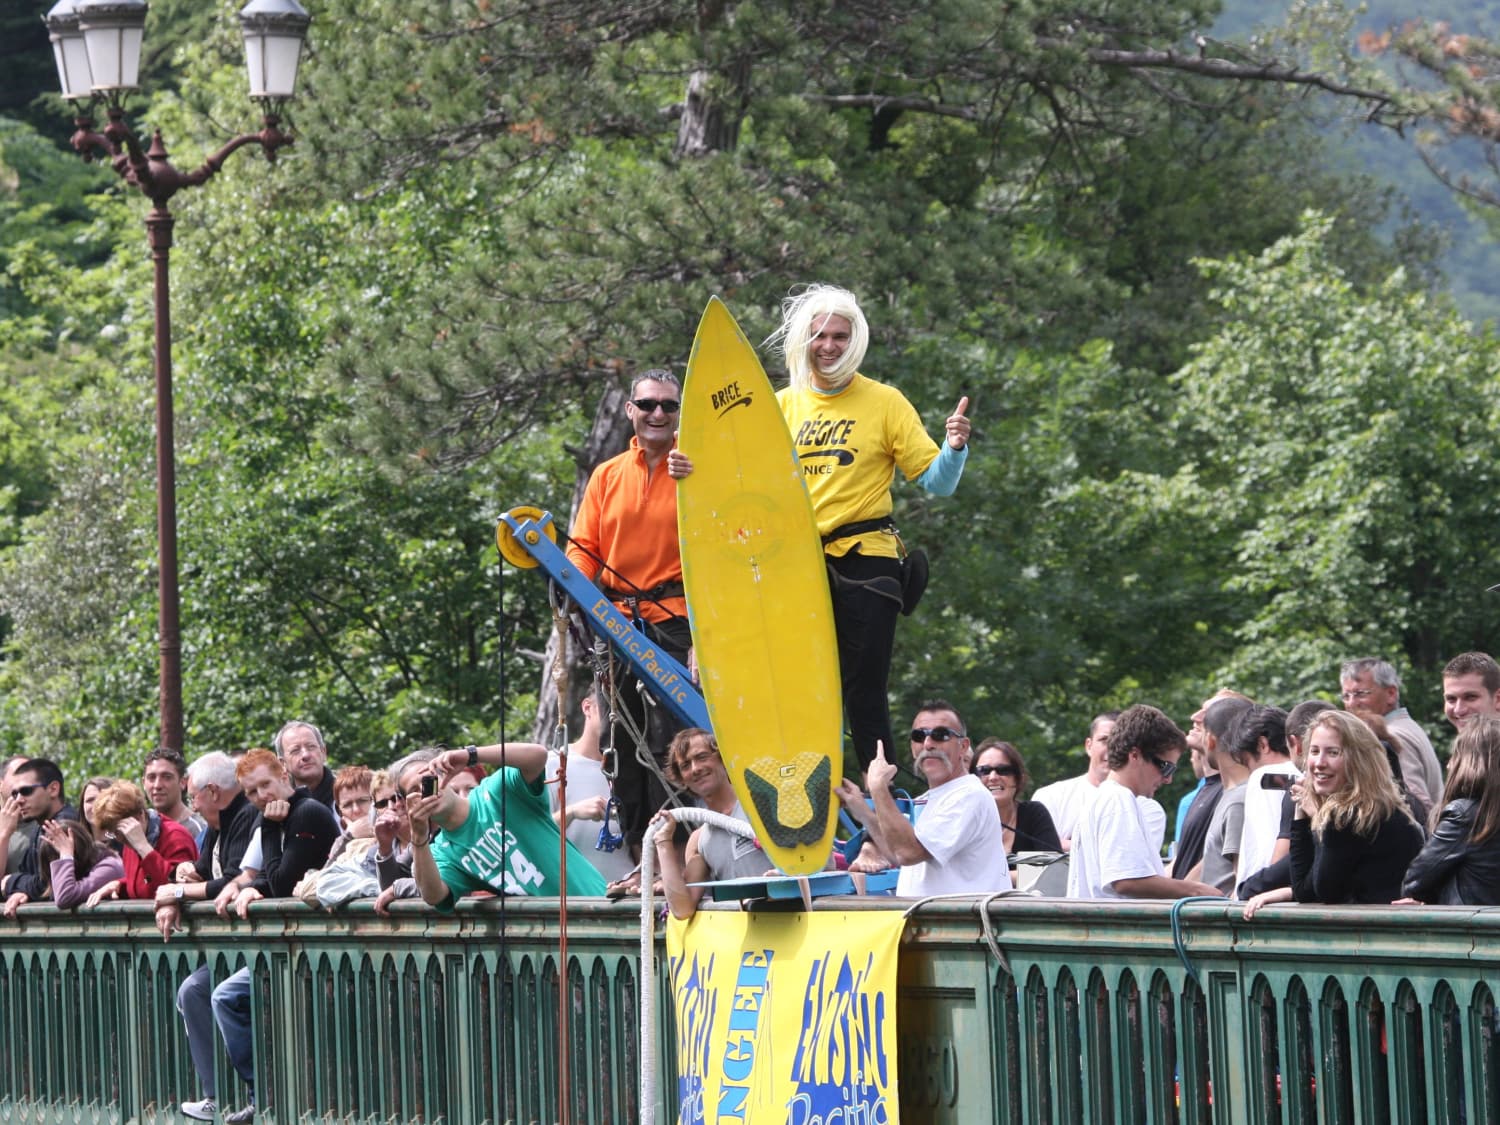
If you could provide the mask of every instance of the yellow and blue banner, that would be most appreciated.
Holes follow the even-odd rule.
[[[677,1037],[677,1121],[682,1125],[771,1122],[788,1125],[895,1125],[899,1120],[897,1076],[896,1001],[897,959],[904,918],[901,912],[760,913],[701,911],[688,921],[668,920],[667,943]]]

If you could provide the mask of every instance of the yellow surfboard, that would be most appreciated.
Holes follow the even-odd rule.
[[[758,357],[724,304],[711,297],[696,334],[683,391],[678,446],[694,463],[694,471],[678,487],[679,532],[689,616],[704,696],[728,774],[763,847],[781,870],[797,876],[823,869],[831,850],[838,811],[833,792],[841,777],[842,706],[836,640],[822,545],[789,431]]]

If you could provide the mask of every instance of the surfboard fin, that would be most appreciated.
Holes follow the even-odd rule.
[[[750,796],[765,831],[777,847],[788,849],[816,845],[823,838],[827,824],[831,791],[831,760],[825,757],[807,775],[798,792],[795,786],[787,793],[774,782],[747,768],[745,777]],[[812,814],[795,827],[787,825],[781,814],[784,804],[805,804]]]

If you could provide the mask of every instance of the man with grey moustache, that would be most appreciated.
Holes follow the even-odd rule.
[[[944,894],[974,894],[1012,890],[1001,822],[992,795],[969,769],[972,750],[957,709],[945,701],[925,703],[914,719],[911,739],[915,768],[929,783],[924,810],[913,825],[900,810],[891,791],[897,768],[880,745],[866,772],[873,811],[855,783],[846,777],[836,793],[852,819],[866,827],[875,846],[892,864],[900,864],[896,892],[900,897],[925,897]]]

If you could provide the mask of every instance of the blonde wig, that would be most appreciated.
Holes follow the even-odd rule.
[[[850,344],[834,371],[818,373],[835,389],[842,389],[851,381],[864,359],[869,341],[868,323],[853,293],[841,288],[824,284],[812,284],[801,292],[787,298],[782,305],[783,325],[764,342],[781,350],[793,390],[812,389],[813,364],[808,351],[816,333],[828,316],[835,315],[845,318],[851,326]]]
[[[1320,836],[1329,825],[1351,830],[1360,835],[1373,836],[1382,822],[1397,810],[1411,819],[1405,800],[1396,784],[1385,750],[1369,726],[1356,716],[1346,711],[1331,710],[1318,714],[1306,730],[1304,753],[1309,754],[1313,733],[1320,728],[1328,729],[1337,736],[1344,759],[1344,783],[1337,791],[1323,798],[1313,797],[1319,804],[1310,826]]]

